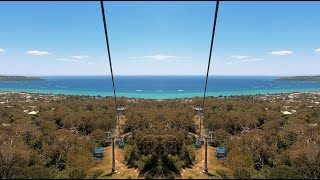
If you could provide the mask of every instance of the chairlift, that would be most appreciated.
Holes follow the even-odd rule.
[[[125,148],[124,145],[125,147],[125,142],[123,141],[119,141],[118,143],[118,147],[121,149],[125,149]]]
[[[114,138],[114,131],[108,131],[104,133],[106,134],[105,138],[105,142],[107,143],[111,143]]]
[[[200,149],[201,147],[202,142],[201,144],[201,142],[197,140],[195,143],[195,149]]]
[[[207,137],[206,138],[209,143],[214,143],[216,140],[215,132],[213,131],[208,131],[207,133]]]
[[[94,158],[97,159],[103,159],[104,154],[103,149],[102,147],[96,147],[94,151]]]
[[[226,159],[227,154],[225,148],[223,147],[217,147],[216,150],[216,156],[218,159],[218,160],[222,159]]]

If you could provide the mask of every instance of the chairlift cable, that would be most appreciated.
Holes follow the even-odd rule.
[[[107,45],[108,56],[110,68],[111,75],[113,88],[115,104],[117,115],[117,119],[118,117],[118,106],[117,102],[115,86],[113,72],[112,66],[112,62],[110,52],[109,42],[108,37],[106,21],[104,7],[103,1],[100,1],[101,9],[103,20],[104,29],[106,45]],[[113,173],[116,172],[115,163],[114,142],[114,138],[112,138],[112,171]]]
[[[210,68],[211,58],[212,53],[213,45],[215,34],[216,25],[218,13],[219,5],[219,1],[217,1],[216,4],[214,20],[213,25],[212,34],[210,50],[208,64],[206,78],[204,93],[202,105],[202,110],[203,112],[205,98],[206,98],[207,85],[209,73]]]
[[[207,85],[209,73],[211,60],[213,45],[215,33],[217,19],[219,6],[219,1],[217,1],[216,4],[214,20],[213,24],[212,35],[210,49],[208,64],[206,78],[204,93],[202,105],[202,113],[204,110],[204,103],[206,96]],[[208,173],[207,155],[207,146],[208,140],[206,136],[205,141],[205,156],[204,167],[203,171],[206,173]],[[200,137],[201,135],[201,116],[200,118]]]
[[[113,71],[112,66],[112,62],[110,52],[109,42],[108,38],[107,27],[105,15],[104,6],[103,1],[100,1],[101,6],[101,10],[103,19],[104,30],[106,43],[107,47],[108,55],[109,62],[111,75],[113,88],[114,97],[116,109],[117,112],[118,107],[116,95],[116,93],[114,79]]]

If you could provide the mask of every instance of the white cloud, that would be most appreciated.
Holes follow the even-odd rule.
[[[84,61],[77,60],[71,59],[66,59],[62,58],[64,59],[55,59],[58,61],[62,61],[75,62],[86,62]]]
[[[26,54],[35,55],[40,56],[44,55],[48,55],[49,53],[46,51],[42,51],[35,50],[31,51],[27,51]]]
[[[5,50],[0,48],[0,53],[6,52],[5,51]]]
[[[77,59],[72,59],[63,58],[59,59],[55,59],[58,61],[74,62],[79,63],[84,63],[90,65],[97,64],[95,62],[91,62]]]
[[[231,61],[225,63],[229,65],[240,63],[249,62],[259,61],[263,61],[265,59],[252,58],[254,59],[243,59],[235,61]]]
[[[241,62],[246,62],[259,61],[263,61],[265,59],[260,59],[256,58],[258,59],[249,59],[238,61]]]
[[[82,56],[76,55],[78,56],[72,56],[72,58],[79,59],[83,59],[88,57],[90,56]]]
[[[183,57],[170,55],[157,54],[155,55],[149,56],[133,57],[131,58],[136,59],[147,59],[157,61],[170,61],[181,60],[186,61],[184,60],[188,58],[187,57]]]
[[[316,49],[315,52],[320,52],[320,48],[318,49]]]
[[[284,50],[282,51],[275,51],[271,52],[271,54],[276,55],[289,55],[294,53],[292,51]]]
[[[238,59],[243,59],[248,58],[248,56],[236,55],[230,57]]]

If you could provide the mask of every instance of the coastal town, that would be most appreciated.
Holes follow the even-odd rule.
[[[11,108],[15,109],[18,108],[22,108],[24,113],[31,115],[35,115],[39,113],[39,108],[35,105],[39,102],[49,103],[66,100],[68,96],[64,95],[44,94],[31,93],[23,92],[12,92],[0,91],[0,105],[1,105],[7,108]],[[273,103],[277,102],[283,104],[282,108],[281,113],[285,115],[290,115],[302,110],[305,108],[313,108],[316,106],[320,105],[320,92],[296,92],[294,93],[269,94],[252,96],[257,100],[260,100],[266,102]],[[125,98],[128,103],[138,103],[139,101],[143,101],[143,99],[135,98]],[[193,98],[183,98],[181,99],[175,99],[181,103],[191,103]],[[88,96],[87,98],[94,99],[101,99],[101,96],[96,96],[92,97]],[[227,99],[232,98],[229,96],[221,96],[217,99]],[[166,101],[164,100],[154,100],[159,102]],[[52,108],[52,112],[56,109]]]

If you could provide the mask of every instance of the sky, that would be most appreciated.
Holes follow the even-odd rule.
[[[101,13],[100,2],[0,2],[0,75],[29,75],[33,76],[74,75],[110,75]],[[319,74],[320,62],[320,23],[320,2],[304,2],[220,2],[213,52],[210,71],[210,75],[314,75]],[[206,75],[215,6],[215,2],[210,1],[186,2],[109,2],[104,2],[109,38],[114,75]]]

